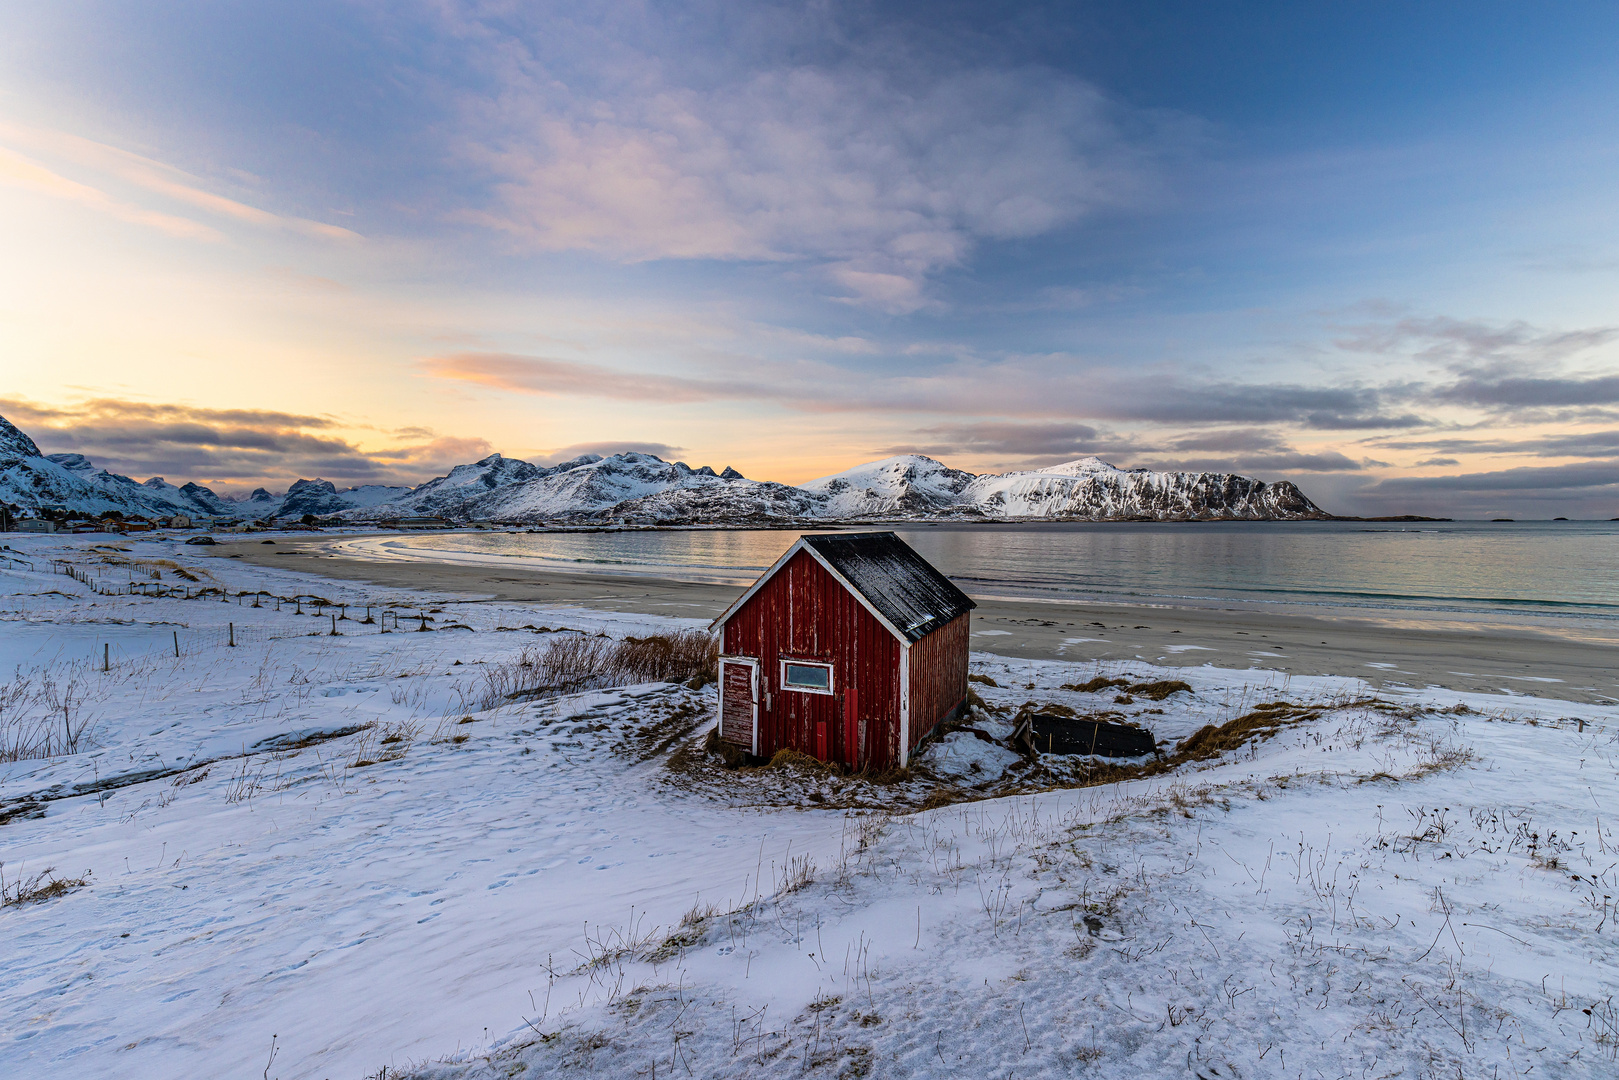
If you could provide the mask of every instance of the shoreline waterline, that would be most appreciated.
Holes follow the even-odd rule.
[[[1287,610],[1281,605],[1214,603],[1201,605],[1006,594],[968,588],[980,605],[973,618],[972,649],[1006,656],[1068,661],[1124,670],[1133,661],[1171,667],[1205,665],[1253,672],[1256,682],[1291,675],[1331,674],[1357,677],[1382,690],[1438,686],[1459,691],[1520,694],[1594,703],[1619,701],[1619,646],[1595,629],[1567,620],[1508,621],[1500,626],[1471,615],[1438,620],[1430,613],[1405,622],[1389,612]],[[685,581],[642,573],[606,572],[595,566],[533,567],[511,562],[439,560],[420,550],[379,559],[355,540],[402,538],[350,536],[281,539],[273,550],[248,539],[223,542],[209,552],[273,568],[455,597],[452,603],[491,599],[710,620],[726,608],[746,584]]]

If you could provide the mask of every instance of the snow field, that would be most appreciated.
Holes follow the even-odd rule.
[[[1613,1075],[1615,1050],[1613,907],[1615,851],[1598,822],[1603,795],[1614,790],[1614,730],[1466,715],[1418,720],[1351,712],[1274,742],[1258,759],[1126,785],[970,804],[866,824],[867,836],[804,885],[712,922],[678,960],[624,965],[595,1006],[515,1034],[513,1046],[488,1058],[418,1070],[420,1077],[541,1076],[576,1070],[593,1074],[998,1076],[1138,1075],[1297,1076]],[[1526,802],[1522,767],[1544,780]]]
[[[1616,1070],[1615,844],[1602,817],[1619,792],[1616,710],[1544,700],[1418,692],[1373,703],[1355,681],[1177,668],[1194,690],[1127,710],[1167,741],[1277,698],[1322,706],[1322,715],[1204,766],[1127,783],[966,802],[916,814],[855,813],[713,799],[665,767],[668,735],[700,739],[713,693],[654,683],[484,710],[482,668],[540,640],[523,624],[636,634],[690,622],[392,594],[168,551],[226,586],[405,605],[472,630],[327,636],[312,618],[212,601],[103,597],[60,575],[0,571],[0,654],[26,666],[46,642],[128,633],[128,657],[100,673],[98,650],[73,662],[97,746],[60,758],[0,763],[0,837],[6,880],[49,867],[91,883],[50,901],[0,908],[0,1057],[8,1076],[456,1076],[1075,1076],[1611,1076]],[[1030,699],[1094,710],[1113,699],[1059,689],[1097,674],[1165,677],[1143,663],[1114,669],[975,656],[986,702],[1009,710]],[[929,767],[965,783],[1011,765],[1011,752],[960,732],[929,750]],[[172,627],[197,639],[177,657],[139,643]],[[234,650],[207,637],[231,621],[265,635]],[[95,558],[88,543],[40,537],[84,563]]]

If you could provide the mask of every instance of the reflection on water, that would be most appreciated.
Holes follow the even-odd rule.
[[[1184,605],[1276,605],[1331,608],[1398,621],[1468,624],[1551,620],[1613,630],[1619,623],[1619,526],[1609,522],[1393,524],[1271,523],[940,525],[894,530],[972,595]],[[720,584],[748,584],[801,534],[796,531],[672,531],[426,534],[347,541],[340,546],[368,556],[653,576]]]

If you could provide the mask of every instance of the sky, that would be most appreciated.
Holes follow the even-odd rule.
[[[13,0],[0,52],[0,411],[51,452],[80,452],[113,471],[240,492],[317,475],[343,484],[417,483],[494,451],[543,463],[627,448],[794,484],[893,453],[920,452],[974,472],[1037,468],[1093,454],[1120,466],[1233,471],[1293,483],[1334,513],[1601,518],[1619,516],[1619,64],[1619,7],[1603,3],[756,3],[206,3]]]

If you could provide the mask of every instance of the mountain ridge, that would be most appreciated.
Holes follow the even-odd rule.
[[[23,511],[74,510],[95,516],[113,509],[125,515],[262,519],[311,516],[363,524],[417,516],[508,524],[748,525],[777,523],[911,521],[1304,520],[1330,518],[1290,481],[1269,483],[1240,474],[1121,469],[1093,456],[1038,469],[976,475],[919,454],[903,454],[870,462],[796,486],[746,478],[729,466],[720,472],[642,453],[590,454],[548,467],[495,453],[413,487],[372,485],[343,489],[321,478],[297,480],[280,496],[259,487],[245,499],[224,498],[201,484],[172,485],[159,476],[142,482],[95,467],[82,453],[42,454],[29,436],[0,416],[0,499]]]

